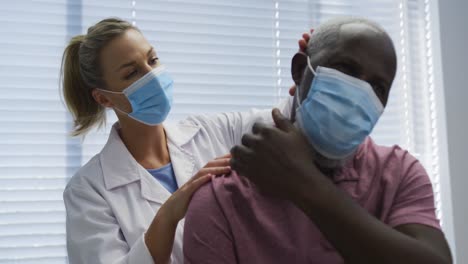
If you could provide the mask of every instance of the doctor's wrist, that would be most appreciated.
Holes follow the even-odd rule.
[[[170,219],[166,214],[165,210],[161,207],[152,222],[144,236],[145,243],[155,263],[169,263],[171,253],[175,235],[178,223]]]
[[[164,207],[164,204],[157,213],[154,221],[158,222],[159,227],[160,226],[162,226],[165,228],[176,228],[180,220],[179,219],[175,219],[172,213]]]

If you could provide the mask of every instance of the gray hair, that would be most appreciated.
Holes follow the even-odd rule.
[[[338,44],[340,30],[343,25],[359,23],[367,25],[371,27],[381,34],[386,35],[389,39],[388,33],[378,24],[370,20],[364,18],[356,17],[339,17],[328,20],[315,29],[308,44],[307,50],[307,54],[310,56],[317,53],[322,50],[327,49],[333,49]]]

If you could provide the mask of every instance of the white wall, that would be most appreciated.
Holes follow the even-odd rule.
[[[444,87],[443,95],[446,112],[445,120],[447,138],[448,166],[450,177],[449,185],[451,186],[452,198],[452,205],[446,203],[453,213],[453,223],[454,241],[450,241],[456,252],[456,264],[468,264],[468,0],[438,0],[438,14],[434,14],[439,20],[439,33],[435,37],[439,37],[441,52],[441,68],[436,65],[435,70],[440,69],[442,73],[440,80]],[[450,198],[444,197],[445,202],[450,202]]]

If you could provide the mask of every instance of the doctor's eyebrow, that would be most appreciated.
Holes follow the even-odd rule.
[[[147,57],[149,57],[154,50],[154,47],[151,47],[147,53]]]
[[[137,63],[135,61],[131,61],[126,63],[125,63],[120,66],[117,70],[118,71],[122,70],[123,68],[131,66]],[[151,53],[154,52],[154,47],[152,47],[148,50],[147,55],[147,57],[150,57]]]

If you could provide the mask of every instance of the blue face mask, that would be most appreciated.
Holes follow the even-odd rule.
[[[315,76],[306,98],[301,104],[299,98],[299,90],[296,96],[298,107],[296,110],[296,119],[299,126],[317,152],[326,157],[335,160],[345,159],[354,153],[358,147],[371,132],[379,118],[383,112],[383,106],[370,85],[366,82],[343,73],[334,69],[322,67],[318,67],[316,73],[310,63],[310,58],[308,58],[308,67]]]
[[[99,89],[102,91],[117,94],[124,94],[128,99],[132,107],[132,112],[127,113],[115,107],[115,109],[142,123],[152,126],[160,124],[166,119],[171,109],[173,98],[173,81],[163,66],[159,66],[142,77],[121,92],[115,92]]]

